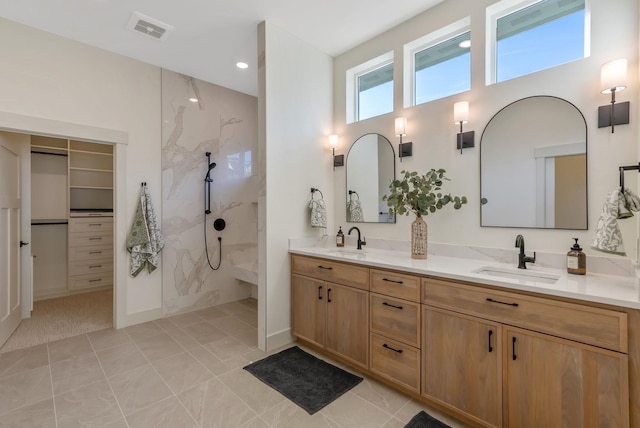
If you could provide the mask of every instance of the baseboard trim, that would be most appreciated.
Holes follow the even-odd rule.
[[[267,336],[266,341],[266,350],[267,352],[289,344],[293,343],[294,337],[291,332],[290,328],[278,332]]]
[[[132,326],[138,324],[155,320],[162,318],[162,308],[157,308],[149,310],[138,312],[126,315],[126,321],[124,327]]]

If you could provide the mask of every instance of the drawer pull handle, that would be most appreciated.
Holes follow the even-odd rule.
[[[496,303],[511,306],[517,307],[520,305],[517,303],[511,303],[495,300],[491,298],[486,298],[486,301],[493,303]]]
[[[331,298],[331,293],[332,289],[330,288],[328,288],[327,293],[327,302],[331,302],[332,301]]]
[[[100,240],[103,238],[99,237],[93,237],[88,239],[91,241],[98,240]]]
[[[488,351],[490,354],[493,350],[491,343],[492,335],[493,335],[493,331],[491,330],[489,330],[488,335]]]
[[[318,299],[321,300],[322,300],[322,288],[324,287],[320,286],[318,288]]]
[[[90,251],[89,254],[102,254],[102,251]]]
[[[89,280],[90,283],[99,282],[103,280],[101,279],[92,279],[94,280]]]
[[[516,339],[515,335],[512,339],[512,359],[515,361],[517,358],[515,350],[516,343]]]
[[[382,304],[386,306],[387,306],[401,310],[403,309],[403,306],[398,306],[387,303],[388,302],[383,302]]]
[[[395,283],[399,284],[403,284],[403,281],[392,280],[387,278],[383,278],[383,281]]]
[[[389,346],[386,343],[382,345],[384,348],[388,349],[397,353],[403,353],[403,350],[401,349],[396,349]]]
[[[97,268],[101,268],[103,266],[101,265],[91,265],[90,264],[89,269]]]
[[[332,267],[327,267],[320,265],[318,265],[318,268],[328,270],[332,270]]]

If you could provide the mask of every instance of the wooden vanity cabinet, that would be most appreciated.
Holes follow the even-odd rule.
[[[504,364],[504,404],[505,426],[512,427],[629,427],[628,359],[627,355],[567,340],[514,327],[509,326],[505,328]]]
[[[455,410],[481,426],[494,427],[502,427],[502,326],[498,323],[424,305],[422,315],[423,352],[422,381],[422,395],[445,407]]]
[[[343,263],[293,255],[292,260],[292,334],[297,337],[339,356],[357,366],[365,369],[369,368],[369,269],[358,266],[351,266]],[[343,274],[349,285],[339,284]]]
[[[370,322],[370,370],[376,374],[416,393],[420,393],[420,362],[421,358],[420,315],[420,277],[383,270],[371,269]]]
[[[598,426],[624,427],[629,425],[627,313],[454,282],[425,278],[423,284],[423,371],[422,392],[424,396],[460,413],[482,426],[533,427]],[[495,331],[495,340],[489,353],[491,331]]]

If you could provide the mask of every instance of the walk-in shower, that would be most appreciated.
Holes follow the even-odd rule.
[[[211,152],[206,152],[208,169],[204,181],[204,202],[205,206],[204,231],[205,253],[209,267],[214,271],[219,269],[221,265],[222,253],[222,237],[218,236],[219,250],[219,259],[216,268],[212,265],[208,251],[207,234],[207,217],[211,212],[211,184],[213,180],[211,177],[211,171],[216,167],[216,163],[211,161]],[[218,218],[212,223],[215,230],[220,231],[224,230],[226,223],[223,218]]]

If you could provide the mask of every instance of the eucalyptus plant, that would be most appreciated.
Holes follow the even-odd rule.
[[[392,180],[389,186],[390,193],[383,196],[382,200],[387,202],[390,217],[396,213],[400,215],[409,215],[409,213],[413,213],[418,217],[426,216],[430,213],[434,213],[438,210],[451,203],[456,210],[461,208],[467,201],[466,196],[453,196],[449,193],[445,194],[441,192],[444,181],[451,181],[445,175],[445,169],[432,169],[426,173],[420,176],[417,172],[401,171],[402,178]]]

